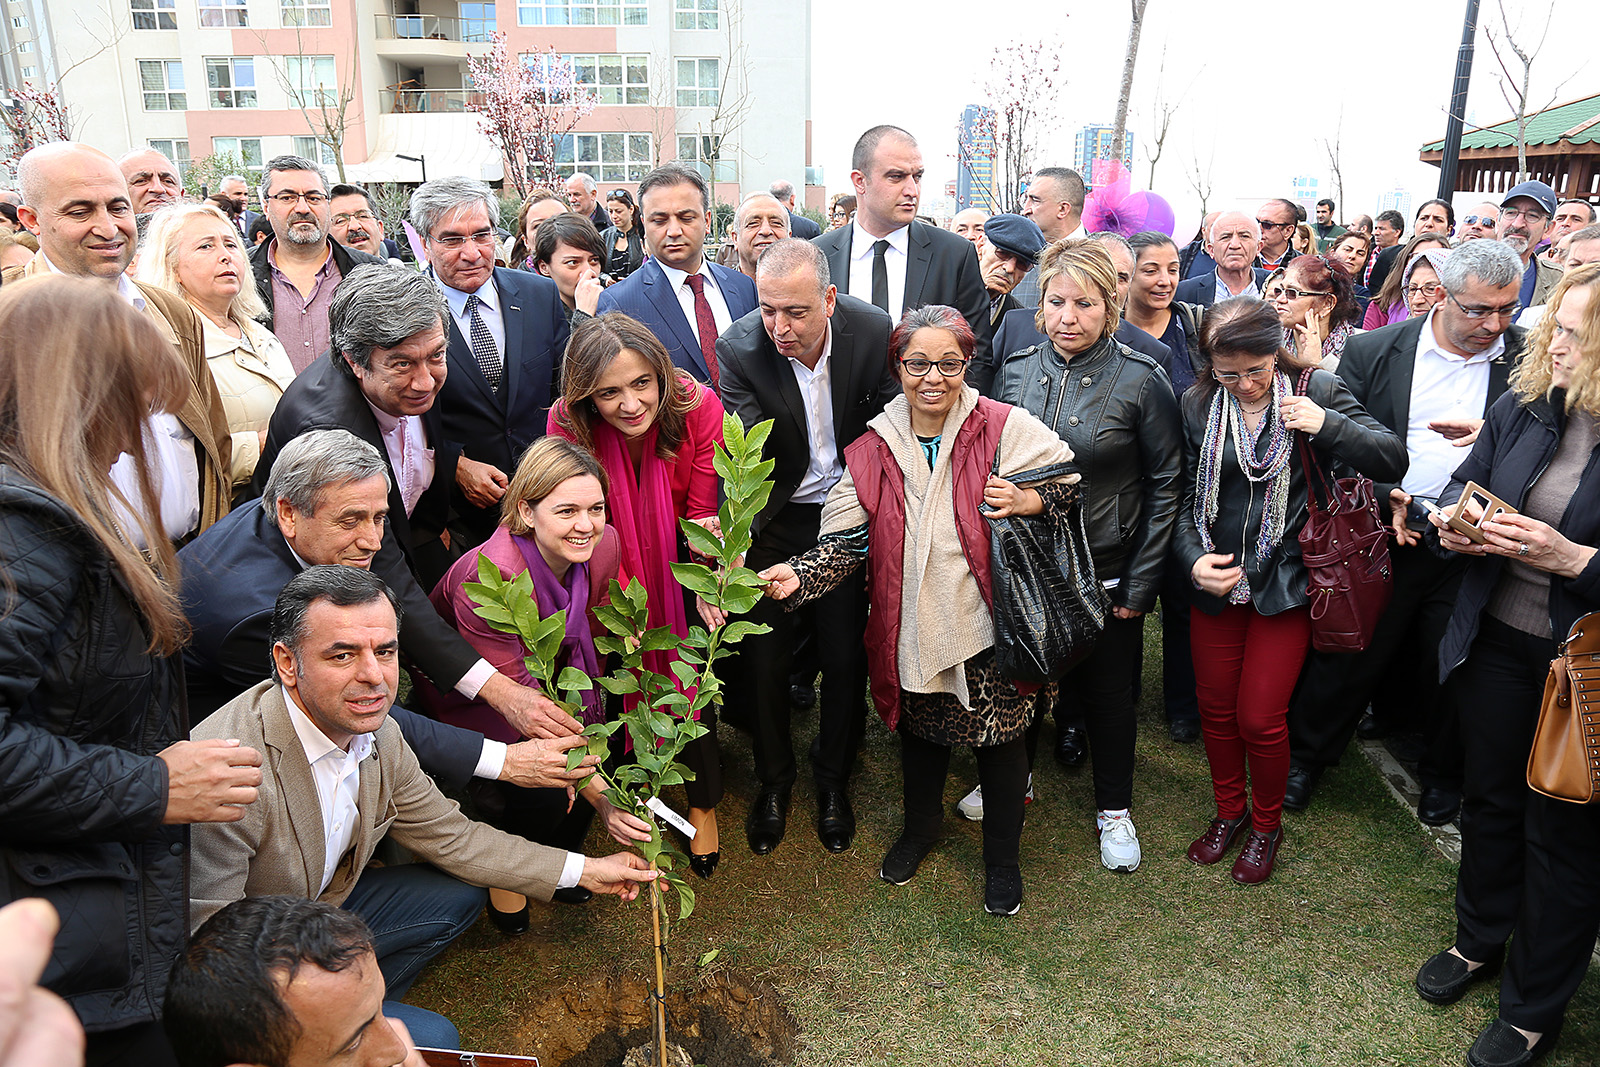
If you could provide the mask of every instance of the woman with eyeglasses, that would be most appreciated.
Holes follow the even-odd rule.
[[[1587,970],[1600,922],[1600,807],[1553,799],[1528,789],[1526,771],[1550,662],[1575,622],[1600,606],[1600,478],[1593,458],[1600,441],[1600,264],[1569,269],[1551,296],[1548,312],[1510,377],[1509,389],[1495,401],[1469,455],[1439,498],[1452,504],[1471,480],[1516,509],[1481,523],[1484,543],[1470,541],[1434,514],[1429,535],[1468,563],[1438,657],[1447,697],[1460,712],[1465,759],[1461,857],[1455,896],[1456,928],[1452,945],[1423,963],[1415,980],[1419,995],[1432,1003],[1451,1004],[1507,963],[1500,983],[1498,1016],[1479,1036],[1466,1057],[1469,1064],[1492,1067],[1529,1063],[1546,1055],[1561,1031],[1566,1007]]]
[[[1402,277],[1401,293],[1412,318],[1426,315],[1445,299],[1446,291],[1440,280],[1440,272],[1452,252],[1448,249],[1429,247],[1413,254],[1406,264]]]
[[[1390,269],[1381,286],[1370,303],[1361,324],[1362,330],[1372,330],[1403,321],[1413,315],[1403,290],[1406,283],[1404,270]],[[1426,249],[1451,249],[1449,237],[1431,231],[1416,234],[1403,248],[1396,260],[1397,264],[1410,265],[1416,253]]]
[[[1327,370],[1335,371],[1346,340],[1358,331],[1355,326],[1360,314],[1354,295],[1352,278],[1342,263],[1328,256],[1303,254],[1284,267],[1282,282],[1275,288],[1272,303],[1284,330],[1284,344],[1290,351],[1316,361]]]
[[[1182,398],[1187,473],[1185,498],[1179,510],[1175,555],[1187,568],[1196,591],[1191,620],[1192,647],[1204,739],[1216,805],[1216,816],[1188,850],[1189,860],[1204,865],[1219,863],[1242,836],[1246,839],[1231,874],[1240,884],[1256,884],[1270,877],[1282,838],[1281,813],[1290,759],[1286,709],[1310,645],[1307,576],[1297,539],[1307,513],[1307,483],[1296,436],[1302,433],[1325,467],[1346,466],[1379,480],[1398,481],[1408,465],[1404,443],[1363,409],[1335,374],[1312,369],[1305,394],[1297,393],[1298,378],[1318,360],[1294,355],[1283,346],[1283,328],[1273,307],[1265,302],[1241,296],[1212,306],[1201,330],[1202,377]]]
[[[606,195],[605,206],[613,224],[601,233],[601,240],[606,252],[604,272],[615,282],[628,276],[642,264],[645,254],[640,211],[629,192],[624,189],[615,189]]]
[[[845,452],[845,472],[824,503],[819,544],[812,550],[761,572],[769,597],[801,604],[829,591],[864,564],[873,605],[866,636],[872,695],[882,718],[901,738],[905,826],[881,865],[880,878],[898,886],[909,881],[941,836],[944,788],[952,746],[973,746],[984,796],[985,909],[991,914],[1014,915],[1023,900],[1019,847],[1028,772],[1025,735],[1038,707],[1036,693],[1049,700],[1055,688],[1015,684],[997,673],[992,648],[989,516],[1031,515],[1071,504],[1078,475],[1025,488],[991,472],[996,462],[1008,476],[1071,460],[1073,451],[1057,434],[1025,410],[982,398],[964,380],[976,345],[972,329],[960,314],[948,306],[931,305],[907,311],[889,338],[889,357],[904,389]]]
[[[855,195],[847,194],[839,194],[834,198],[829,210],[829,230],[833,230],[850,223],[855,215],[857,203]]]

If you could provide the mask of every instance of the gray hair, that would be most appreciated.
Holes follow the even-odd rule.
[[[219,187],[221,183],[231,181],[238,181],[245,184],[248,189],[248,181],[243,175],[237,174],[228,174],[221,177],[218,181]]]
[[[1600,240],[1600,224],[1593,224],[1572,232],[1567,238],[1570,249],[1571,244],[1596,240]]]
[[[831,282],[830,268],[825,253],[816,245],[805,239],[791,237],[779,240],[764,250],[757,260],[756,269],[757,281],[764,277],[774,276],[785,276],[803,267],[809,266],[816,275],[818,294],[825,293]]]
[[[1438,271],[1441,283],[1452,296],[1458,296],[1473,277],[1492,288],[1503,288],[1520,280],[1524,272],[1524,267],[1520,256],[1509,245],[1497,240],[1482,239],[1468,242],[1454,249],[1446,262]]]
[[[266,162],[263,169],[261,182],[258,192],[261,203],[265,205],[275,172],[304,171],[316,173],[324,193],[329,188],[326,175],[320,166],[311,160],[297,155],[288,154],[274,157]]]
[[[1034,172],[1034,179],[1044,178],[1057,182],[1060,187],[1059,192],[1062,198],[1070,204],[1074,210],[1081,213],[1086,203],[1087,187],[1082,175],[1074,169],[1063,167],[1044,167]]]
[[[591,193],[597,191],[597,184],[592,175],[582,171],[576,171],[566,180],[578,179],[585,190]]]
[[[786,201],[795,195],[796,191],[792,182],[781,178],[772,182],[769,188],[770,195],[782,202]]]
[[[260,502],[270,525],[277,527],[277,501],[284,500],[299,514],[314,516],[320,505],[322,492],[330,486],[363,481],[382,474],[387,489],[389,482],[385,460],[372,445],[344,429],[324,429],[304,432],[283,447],[275,459]]]
[[[759,198],[770,199],[777,203],[781,211],[784,207],[780,197],[765,191],[757,191],[746,194],[740,202],[735,212],[734,223],[735,228],[742,226],[745,218],[747,206],[754,200]],[[788,229],[786,214],[785,221],[785,229]]]
[[[1102,231],[1089,235],[1091,239],[1103,245],[1117,246],[1127,252],[1130,258],[1136,261],[1137,258],[1134,253],[1131,243],[1119,233],[1112,231]]]
[[[489,186],[481,181],[463,177],[447,177],[433,180],[420,185],[410,197],[408,213],[412,225],[425,240],[431,240],[433,231],[446,216],[468,207],[475,202],[482,202],[492,229],[498,223],[499,207]]]
[[[347,374],[354,375],[347,363],[368,370],[374,348],[390,348],[433,326],[447,327],[447,307],[442,295],[430,277],[409,268],[387,262],[379,264],[364,264],[351,271],[337,288],[329,310],[331,357]]]
[[[366,568],[333,564],[308,567],[287,582],[277,597],[269,625],[269,640],[273,646],[283,644],[299,664],[299,654],[308,635],[306,621],[311,606],[320,599],[341,607],[363,606],[383,598],[388,601],[395,614],[397,632],[404,613],[397,596],[383,579]],[[279,680],[277,668],[273,661],[272,672],[274,680]]]

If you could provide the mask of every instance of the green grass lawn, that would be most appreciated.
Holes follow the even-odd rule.
[[[853,850],[833,857],[816,842],[810,786],[797,788],[786,841],[768,858],[750,855],[741,828],[754,781],[748,737],[725,726],[721,734],[730,794],[719,809],[723,861],[713,880],[699,884],[699,910],[676,930],[672,983],[691,983],[703,952],[720,950],[711,968],[732,967],[777,987],[802,1025],[800,1063],[813,1067],[872,1065],[1316,1065],[1458,1064],[1474,1036],[1495,1014],[1497,983],[1488,983],[1449,1009],[1427,1005],[1412,990],[1417,966],[1452,939],[1454,871],[1358,752],[1325,777],[1311,812],[1285,815],[1286,837],[1273,878],[1262,887],[1239,887],[1228,877],[1229,862],[1199,869],[1183,853],[1214,812],[1203,748],[1170,743],[1159,710],[1158,644],[1149,646],[1133,809],[1145,861],[1131,876],[1103,870],[1092,834],[1093,803],[1089,771],[1063,772],[1046,754],[1053,735],[1047,727],[1023,841],[1024,905],[1015,918],[993,918],[982,911],[981,829],[954,814],[954,804],[976,779],[970,752],[957,752],[947,789],[946,837],[908,886],[882,884],[876,871],[900,824],[897,744],[874,716],[852,791],[860,825]],[[428,972],[410,999],[452,1017],[470,1048],[537,1055],[518,1038],[524,1013],[587,975],[622,968],[645,974],[649,949],[649,908],[605,899],[580,908],[536,909],[531,934],[506,940],[483,920]],[[1579,991],[1551,1065],[1600,1063],[1600,983],[1591,977]],[[814,731],[814,713],[796,717],[801,749]],[[609,841],[594,837],[589,852],[609,851]]]

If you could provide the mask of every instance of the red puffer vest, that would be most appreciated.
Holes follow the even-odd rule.
[[[879,714],[892,731],[898,724],[902,704],[898,665],[906,506],[904,476],[886,441],[874,430],[870,429],[845,449],[845,458],[859,501],[868,516],[868,587],[872,605],[865,632],[871,690]],[[951,453],[955,518],[963,553],[986,604],[992,612],[990,529],[979,509],[1010,406],[981,397],[956,434]],[[1017,685],[1024,696],[1038,687]]]

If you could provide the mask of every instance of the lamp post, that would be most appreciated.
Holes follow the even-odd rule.
[[[1464,124],[1464,114],[1474,54],[1476,27],[1479,9],[1479,0],[1468,0],[1464,19],[1462,39],[1459,47],[1440,165],[1440,176],[1437,197],[1450,202],[1455,189],[1461,140]]]
[[[418,162],[421,168],[421,178],[423,183],[427,182],[425,154],[420,154],[415,156],[398,153],[396,153],[396,158],[414,162]]]

